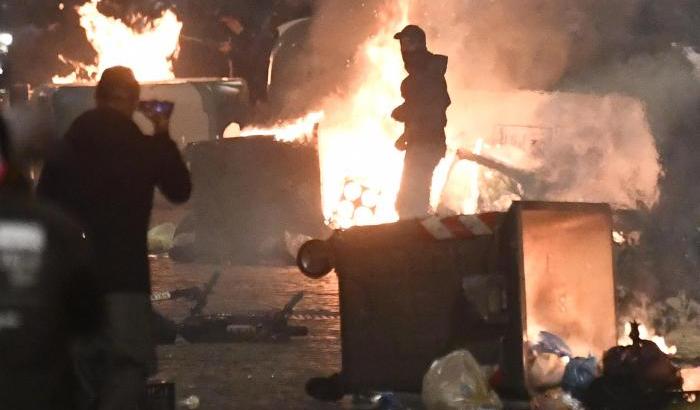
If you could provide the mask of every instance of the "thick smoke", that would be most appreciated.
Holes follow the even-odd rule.
[[[450,57],[448,78],[453,104],[449,112],[449,141],[453,148],[472,148],[477,138],[483,138],[491,145],[520,136],[537,143],[538,148],[527,153],[485,148],[485,152],[533,177],[518,193],[532,199],[600,201],[627,208],[650,209],[646,243],[651,249],[672,249],[661,262],[649,268],[653,274],[679,278],[690,289],[697,289],[697,225],[700,220],[700,190],[694,182],[700,175],[698,130],[700,126],[700,87],[695,69],[686,56],[687,48],[700,45],[700,5],[690,0],[607,0],[412,0],[412,20],[427,29],[430,50]],[[318,4],[307,51],[306,81],[300,76],[292,101],[285,105],[288,112],[317,108],[327,93],[343,94],[362,71],[350,61],[362,43],[378,28],[380,11],[395,5],[395,0],[357,1],[327,0]],[[491,191],[492,204],[504,206]]]

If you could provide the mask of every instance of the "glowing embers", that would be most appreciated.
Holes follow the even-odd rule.
[[[352,179],[346,179],[342,194],[332,215],[326,222],[330,226],[334,228],[346,229],[356,225],[371,225],[376,223],[376,212],[381,196],[381,192]]]

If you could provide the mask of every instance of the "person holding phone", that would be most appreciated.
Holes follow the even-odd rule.
[[[169,122],[173,107],[171,103],[155,102],[139,103],[140,87],[131,70],[124,67],[113,67],[104,71],[96,88],[96,108],[86,112],[75,120],[58,146],[52,149],[44,166],[37,190],[38,195],[54,202],[81,222],[86,236],[93,244],[98,270],[97,274],[104,293],[106,317],[104,337],[110,347],[106,376],[98,391],[99,409],[136,410],[145,388],[148,375],[155,370],[155,350],[151,335],[150,275],[147,254],[147,231],[156,187],[173,203],[182,203],[189,199],[191,188],[189,172],[176,145],[169,135]],[[154,135],[144,135],[131,117],[139,107],[154,124]]]

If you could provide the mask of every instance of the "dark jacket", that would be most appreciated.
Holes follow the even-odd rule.
[[[87,242],[82,236],[82,229],[75,223],[53,209],[37,204],[27,196],[16,194],[15,189],[0,188],[0,408],[18,410],[40,409],[71,410],[76,408],[73,396],[76,390],[69,343],[78,335],[98,332],[101,318],[101,304],[100,293],[91,268]]]
[[[234,77],[240,77],[246,80],[249,90],[250,102],[254,103],[267,101],[268,70],[269,71],[271,53],[277,37],[277,31],[263,28],[255,31],[245,30],[240,34],[231,36],[230,40],[232,47],[229,57],[232,63],[233,73]]]
[[[87,235],[92,241],[99,266],[99,276],[105,292],[150,292],[150,281],[147,254],[147,233],[155,186],[172,202],[180,203],[189,200],[191,188],[190,175],[175,143],[166,135],[145,136],[131,119],[112,109],[95,109],[85,113],[75,120],[62,142],[45,165],[38,185],[38,194],[58,203],[83,223]]]
[[[432,54],[426,51],[420,60],[419,66],[409,70],[409,74],[403,81],[401,85],[401,94],[404,99],[404,103],[395,109],[392,115],[395,120],[405,123],[405,131],[404,136],[408,145],[415,144],[445,145],[444,129],[447,123],[446,110],[451,103],[447,88],[445,77],[448,59],[446,56]]]

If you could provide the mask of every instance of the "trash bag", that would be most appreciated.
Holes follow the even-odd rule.
[[[669,393],[681,391],[683,381],[678,368],[674,365],[669,356],[662,352],[654,342],[640,338],[639,324],[635,322],[631,324],[630,338],[633,345],[613,347],[603,354],[603,375],[593,381],[587,390],[584,399],[585,407],[593,409],[638,410],[654,410],[666,408],[673,400],[675,395]]]
[[[528,369],[528,383],[531,389],[542,390],[556,387],[560,385],[564,376],[567,360],[553,353],[543,353],[534,357],[530,363]]]
[[[155,253],[155,254],[167,252],[173,247],[173,240],[176,229],[176,225],[172,223],[166,223],[157,226],[149,230],[147,235],[148,241],[148,249],[150,253]]]
[[[583,410],[585,409],[581,402],[580,402],[568,393],[559,388],[546,391],[534,397],[531,401],[531,408],[534,410]]]
[[[552,333],[545,331],[539,331],[537,342],[532,348],[533,351],[539,354],[546,353],[550,353],[555,354],[561,357],[566,356],[571,357],[572,353],[570,348],[562,338]]]
[[[500,399],[489,387],[479,365],[470,352],[463,350],[457,350],[433,362],[423,380],[422,398],[427,410],[485,410],[490,409],[499,410],[503,408]]]
[[[562,382],[562,388],[569,393],[575,398],[582,401],[585,393],[598,374],[596,359],[592,355],[586,358],[582,357],[572,358],[566,366]]]

